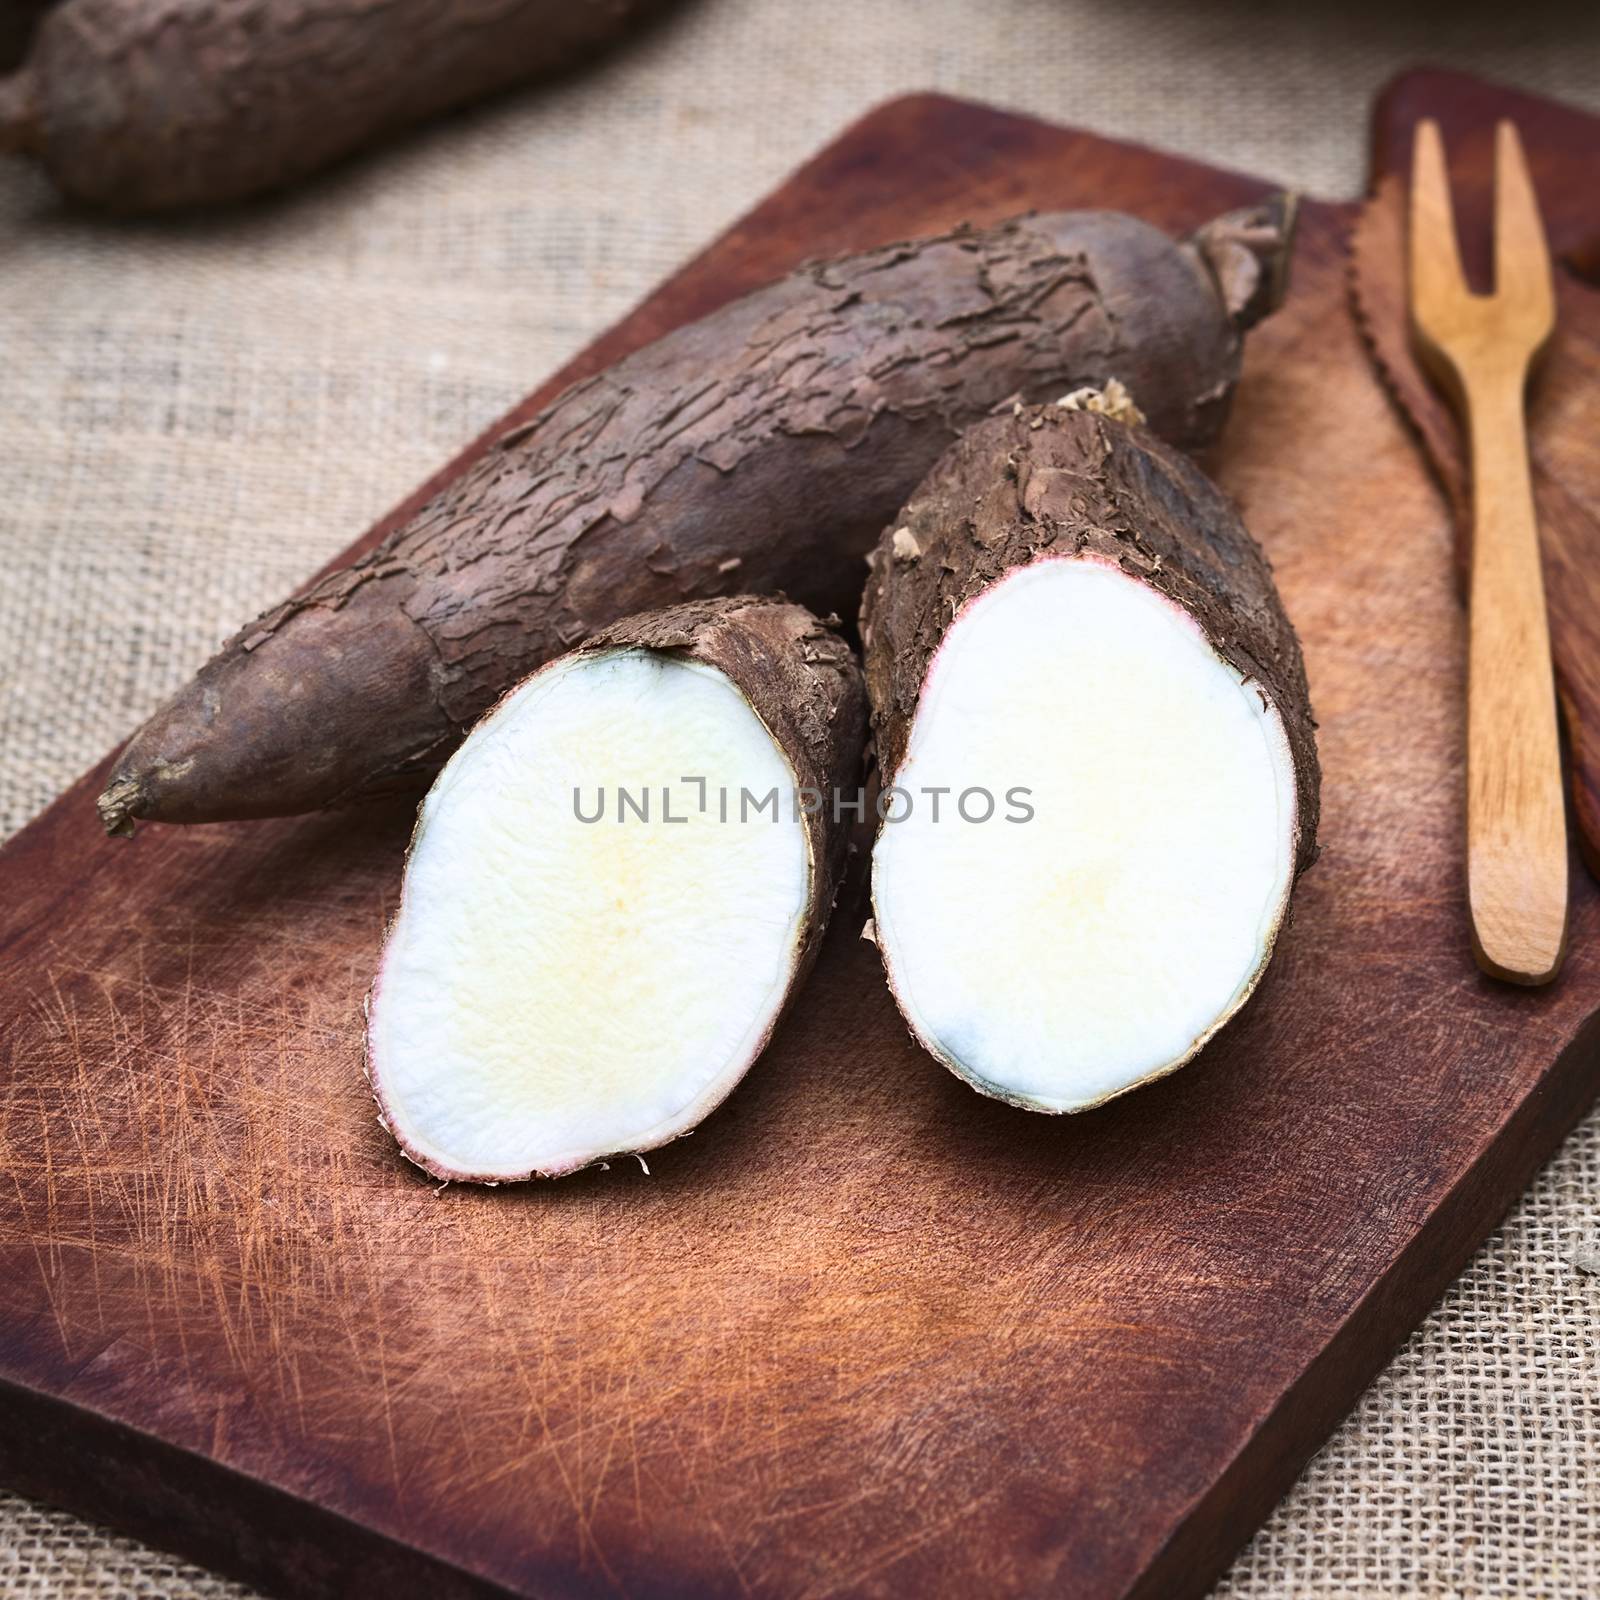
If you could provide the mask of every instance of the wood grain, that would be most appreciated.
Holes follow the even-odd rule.
[[[1475,955],[1486,973],[1510,981],[1541,985],[1553,979],[1565,954],[1568,848],[1555,689],[1524,410],[1529,372],[1551,336],[1554,313],[1550,259],[1515,124],[1503,120],[1497,130],[1493,289],[1481,294],[1469,290],[1459,257],[1444,146],[1436,121],[1419,123],[1414,146],[1408,241],[1411,348],[1455,407],[1469,442],[1473,517],[1469,585],[1467,812],[1467,876]]]
[[[1460,854],[1465,642],[1445,507],[1373,374],[1344,301],[1347,208],[1308,205],[1289,305],[1256,334],[1218,472],[1269,551],[1305,645],[1325,769],[1323,858],[1307,877],[1261,994],[1229,1034],[1183,1074],[1081,1119],[1040,1119],[976,1097],[915,1050],[898,1021],[848,887],[816,973],[766,1059],[699,1133],[651,1160],[544,1186],[441,1193],[398,1159],[361,1084],[359,1006],[399,884],[403,810],[97,837],[94,772],[0,853],[0,1175],[0,1472],[21,1485],[293,1595],[1193,1595],[1201,1592],[1589,1101],[1600,1044],[1600,895],[1578,881],[1567,969],[1549,990],[1513,990],[1483,979],[1469,952]],[[1121,205],[1177,229],[1264,192],[1249,180],[946,99],[916,98],[887,106],[850,131],[538,395],[811,255],[1038,206]]]

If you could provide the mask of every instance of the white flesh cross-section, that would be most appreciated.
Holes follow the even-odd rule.
[[[566,659],[538,674],[505,699],[468,737],[426,798],[372,1001],[368,1062],[388,1123],[409,1154],[440,1175],[492,1180],[569,1171],[610,1153],[646,1150],[688,1130],[727,1093],[763,1045],[787,994],[807,913],[812,869],[804,826],[795,816],[793,766],[749,702],[722,672],[684,658],[633,649]],[[621,805],[619,790],[650,795],[648,823]],[[759,799],[776,788],[779,812],[740,804],[742,789]],[[717,792],[726,787],[733,798],[724,822]],[[670,792],[672,823],[662,818],[662,786]],[[606,810],[599,822],[579,820],[594,813],[603,790]]]
[[[899,1004],[924,1046],[980,1090],[1052,1113],[1083,1109],[1185,1062],[1248,997],[1270,952],[1290,891],[1295,843],[1296,781],[1281,718],[1264,694],[1215,652],[1192,617],[1148,585],[1097,558],[1046,558],[1014,571],[965,608],[950,627],[930,668],[896,785],[910,794],[909,819],[882,826],[873,860],[876,933]],[[962,821],[955,802],[974,787],[994,793],[995,817],[983,823]],[[922,790],[946,788],[937,822]],[[1013,787],[1032,793],[1008,806]]]

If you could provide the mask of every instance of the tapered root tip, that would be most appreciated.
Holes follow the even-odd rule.
[[[131,837],[134,832],[134,818],[138,814],[142,793],[136,780],[120,776],[113,778],[96,802],[100,818],[107,834],[114,837]]]
[[[23,152],[38,153],[38,126],[34,106],[33,82],[31,73],[25,67],[10,75],[0,78],[0,154]]]
[[[1213,275],[1229,318],[1242,333],[1279,308],[1286,296],[1299,204],[1299,195],[1285,190],[1259,204],[1222,215],[1197,231],[1192,242]]]

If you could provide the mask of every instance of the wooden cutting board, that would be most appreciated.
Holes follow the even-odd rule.
[[[1481,979],[1469,955],[1460,857],[1463,628],[1453,589],[1448,508],[1371,370],[1345,303],[1345,239],[1353,207],[1308,205],[1289,306],[1256,334],[1218,473],[1271,553],[1306,647],[1326,773],[1324,848],[1257,1004],[1200,1062],[1160,1085],[1074,1120],[1035,1117],[977,1097],[912,1048],[884,989],[854,891],[797,1011],[749,1080],[697,1135],[650,1157],[549,1185],[441,1191],[397,1158],[361,1081],[359,1006],[398,887],[406,810],[99,838],[90,775],[0,853],[0,1176],[0,1476],[209,1563],[294,1595],[1192,1595],[1204,1589],[1582,1111],[1597,1087],[1600,894],[1575,873],[1572,958],[1552,990],[1518,992]],[[860,122],[530,401],[810,256],[1037,207],[1120,206],[1178,230],[1263,192],[1259,182],[968,104],[917,96]],[[1443,79],[1492,118],[1495,92]]]

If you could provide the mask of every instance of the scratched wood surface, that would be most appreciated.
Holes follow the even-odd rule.
[[[1600,1047],[1600,896],[1576,874],[1572,957],[1552,990],[1512,991],[1480,977],[1467,947],[1461,852],[1463,626],[1452,583],[1449,511],[1370,368],[1344,297],[1349,207],[1309,205],[1288,307],[1254,336],[1236,415],[1214,466],[1271,552],[1306,648],[1326,767],[1324,845],[1259,999],[1227,1037],[1175,1078],[1080,1119],[1040,1119],[976,1097],[910,1046],[848,897],[803,1000],[757,1071],[697,1135],[651,1157],[547,1186],[440,1192],[403,1163],[377,1125],[360,1075],[359,1003],[398,889],[405,810],[99,838],[90,775],[0,854],[0,1173],[0,1476],[292,1595],[1198,1595],[1588,1103]],[[566,380],[810,255],[1037,206],[1119,205],[1178,229],[1262,192],[1259,183],[967,104],[919,97],[881,109],[825,152],[549,386]]]

